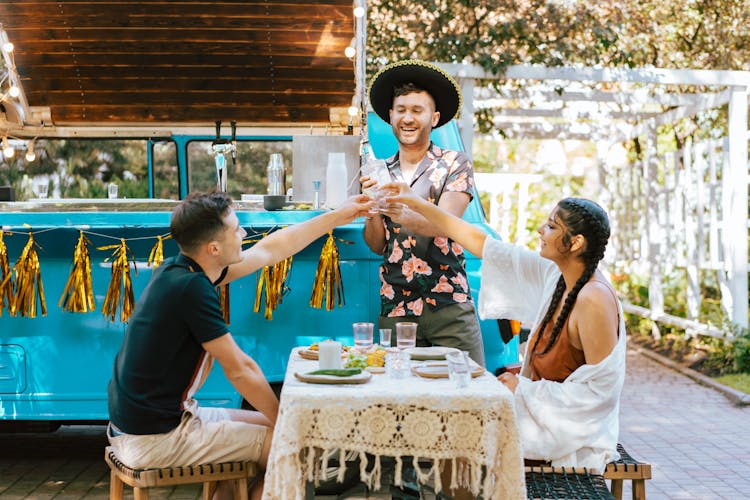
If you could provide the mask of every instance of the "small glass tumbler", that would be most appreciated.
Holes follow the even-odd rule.
[[[118,185],[115,183],[109,183],[108,186],[108,198],[111,199],[117,199],[118,197]]]
[[[457,388],[462,388],[467,387],[471,378],[471,370],[467,351],[461,351],[459,352],[451,352],[446,354],[446,358],[448,365],[448,373],[450,380],[452,380]]]
[[[391,347],[391,334],[392,330],[389,328],[379,329],[379,342],[382,347],[387,348]]]
[[[411,368],[410,354],[402,350],[396,349],[389,349],[385,357],[385,364],[386,374],[389,378],[398,379],[402,379],[410,376]]]
[[[354,346],[359,349],[366,349],[372,346],[373,342],[373,336],[374,324],[370,322],[359,322],[352,325],[353,330]]]
[[[400,349],[412,348],[416,346],[417,327],[417,323],[413,322],[401,322],[396,324],[396,329],[397,347]]]
[[[48,184],[49,183],[46,182],[39,184],[36,187],[37,194],[40,199],[46,199],[48,196]]]

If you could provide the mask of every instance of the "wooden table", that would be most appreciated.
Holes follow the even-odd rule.
[[[360,480],[373,489],[380,489],[381,457],[395,459],[395,485],[401,485],[403,461],[432,463],[431,467],[416,469],[420,482],[432,481],[438,491],[447,485],[441,485],[438,463],[451,461],[455,484],[467,485],[475,495],[481,493],[485,499],[525,499],[524,471],[512,402],[512,393],[487,372],[471,381],[467,388],[457,389],[449,379],[428,379],[412,375],[404,379],[393,379],[383,374],[376,374],[365,384],[329,385],[304,383],[295,379],[294,372],[304,373],[317,369],[317,361],[301,359],[295,349],[291,354],[280,400],[280,409],[265,479],[265,499],[304,499],[306,481],[320,481],[327,464],[319,457],[354,451],[368,467],[360,470]]]

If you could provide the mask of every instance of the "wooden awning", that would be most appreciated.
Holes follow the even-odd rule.
[[[185,0],[81,1],[7,0],[0,2],[0,22],[14,48],[14,60],[29,107],[49,107],[53,125],[185,123],[208,126],[216,120],[235,120],[239,123],[328,123],[330,108],[350,106],[355,92],[354,63],[343,54],[354,38],[353,0],[226,1],[220,2]]]

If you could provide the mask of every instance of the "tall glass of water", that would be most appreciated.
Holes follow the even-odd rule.
[[[359,349],[366,349],[372,346],[373,342],[373,335],[374,323],[368,322],[359,322],[357,323],[353,323],[353,328],[354,346]]]
[[[467,387],[471,378],[471,369],[467,351],[459,351],[457,352],[450,352],[446,354],[446,358],[448,365],[448,372],[450,380],[452,380],[457,388]]]
[[[417,327],[417,323],[413,322],[401,322],[396,324],[397,347],[400,349],[412,348],[416,346]]]

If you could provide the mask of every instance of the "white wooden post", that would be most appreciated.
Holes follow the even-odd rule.
[[[661,257],[662,247],[661,242],[663,232],[659,226],[658,204],[660,195],[657,177],[657,165],[658,159],[656,155],[657,139],[657,132],[655,124],[652,119],[647,128],[647,135],[645,143],[645,156],[643,164],[643,175],[646,229],[645,234],[648,245],[644,245],[647,255],[649,266],[649,304],[652,318],[656,318],[664,314],[664,300],[662,286],[662,274]],[[661,336],[655,320],[652,324],[652,334],[658,340]]]
[[[727,173],[731,179],[730,192],[723,195],[730,197],[730,208],[725,229],[731,229],[724,233],[729,251],[727,259],[732,299],[732,321],[743,327],[748,327],[748,162],[748,86],[733,86],[731,90],[729,106],[729,167]]]
[[[686,238],[686,261],[687,283],[686,300],[687,304],[687,319],[696,320],[699,312],[700,290],[698,260],[699,230],[695,213],[696,183],[695,177],[697,174],[694,157],[696,153],[694,145],[691,141],[687,141],[684,147],[683,156],[683,161],[685,185],[683,190],[684,202],[684,214]]]
[[[458,78],[461,87],[462,101],[459,118],[459,131],[464,147],[470,158],[474,158],[472,152],[474,129],[474,109],[473,98],[475,83],[473,78]]]

